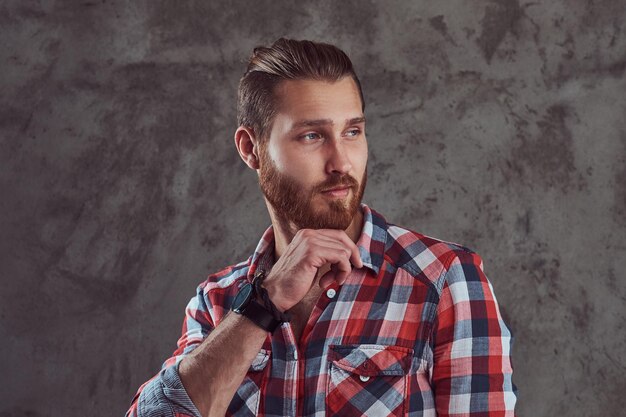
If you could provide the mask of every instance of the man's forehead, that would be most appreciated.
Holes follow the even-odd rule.
[[[356,84],[351,77],[345,77],[337,81],[309,80],[286,80],[280,83],[276,90],[277,108],[276,118],[283,127],[289,130],[305,127],[328,126],[365,123],[360,95]]]

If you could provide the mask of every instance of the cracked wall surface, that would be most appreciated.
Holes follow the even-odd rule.
[[[481,255],[505,317],[514,333],[514,381],[519,390],[518,415],[524,417],[619,415],[626,406],[626,308],[626,43],[624,2],[609,0],[584,0],[541,2],[511,0],[290,2],[40,1],[10,1],[0,5],[0,192],[0,272],[3,284],[0,293],[0,363],[3,373],[0,395],[0,416],[30,416],[123,414],[139,385],[153,375],[175,348],[186,303],[207,274],[247,258],[270,221],[253,172],[245,167],[234,149],[236,87],[252,48],[283,36],[336,43],[351,56],[364,88],[369,149],[368,186],[363,200],[393,223],[472,248]]]

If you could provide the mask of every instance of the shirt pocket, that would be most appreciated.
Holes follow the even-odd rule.
[[[257,415],[261,396],[263,392],[269,370],[268,364],[270,358],[271,350],[261,349],[251,364],[247,373],[241,384],[238,388],[227,410],[226,416],[244,416]]]
[[[359,345],[329,345],[329,364],[326,403],[327,416],[405,416],[408,402],[408,376],[411,366],[413,354],[413,349],[390,345],[363,344]]]

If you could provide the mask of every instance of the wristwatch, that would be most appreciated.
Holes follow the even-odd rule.
[[[272,334],[282,323],[281,321],[275,319],[271,312],[255,300],[256,293],[255,293],[253,284],[246,282],[240,289],[233,302],[231,309],[235,313],[240,314],[248,318],[258,326]]]

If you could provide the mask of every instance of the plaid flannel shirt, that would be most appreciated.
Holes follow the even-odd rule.
[[[475,252],[457,244],[443,241],[387,223],[379,213],[362,203],[364,226],[357,244],[365,267],[353,271],[341,287],[334,283],[320,297],[302,334],[299,346],[288,322],[267,338],[230,403],[226,416],[436,416],[513,417],[517,390],[512,382],[511,335],[501,316],[492,287],[484,273],[482,260]],[[180,360],[201,343],[227,314],[240,286],[253,278],[264,254],[273,249],[274,235],[270,225],[250,259],[211,275],[197,287],[197,294],[188,304],[178,347],[158,374],[139,388],[127,416],[201,416],[181,384],[177,371]]]

